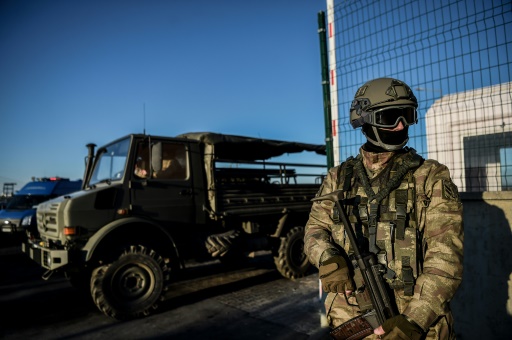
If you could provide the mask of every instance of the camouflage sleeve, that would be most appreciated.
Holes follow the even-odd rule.
[[[415,173],[418,191],[417,207],[420,230],[423,236],[423,252],[424,260],[422,273],[417,279],[412,299],[403,313],[417,323],[426,330],[430,327],[439,316],[446,314],[449,310],[448,304],[454,295],[462,280],[463,262],[463,234],[462,207],[457,188],[452,181],[447,167],[435,161],[427,160]]]
[[[321,261],[340,252],[333,243],[331,235],[331,226],[333,223],[332,214],[334,203],[326,200],[313,203],[307,223],[305,227],[304,246],[304,251],[310,262],[318,268]],[[338,167],[335,167],[330,169],[316,196],[319,196],[333,191],[337,182]]]

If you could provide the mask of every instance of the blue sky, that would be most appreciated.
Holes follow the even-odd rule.
[[[126,134],[144,132],[154,135],[173,135],[194,131],[208,131],[314,143],[324,143],[324,125],[317,13],[326,10],[326,1],[300,0],[189,1],[183,0],[161,1],[35,1],[5,0],[0,3],[0,122],[2,130],[0,134],[1,155],[0,186],[5,182],[15,182],[17,190],[32,177],[57,176],[77,179],[82,177],[87,143],[101,145]]]

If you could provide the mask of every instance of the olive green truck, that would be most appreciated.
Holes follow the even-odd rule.
[[[163,299],[170,283],[177,279],[179,271],[186,268],[186,262],[211,260],[215,258],[227,263],[236,261],[254,251],[271,251],[277,270],[285,277],[292,279],[304,276],[310,266],[303,252],[303,227],[307,221],[312,199],[318,190],[327,170],[325,165],[281,162],[279,156],[291,153],[310,152],[325,156],[325,145],[281,141],[205,132],[183,134],[176,137],[161,137],[142,134],[131,134],[98,148],[93,144],[88,144],[82,190],[41,203],[37,208],[37,233],[30,235],[22,247],[23,252],[47,270],[42,279],[49,279],[54,272],[64,274],[73,285],[90,291],[94,303],[104,314],[117,319],[127,319],[143,317],[155,310]]]

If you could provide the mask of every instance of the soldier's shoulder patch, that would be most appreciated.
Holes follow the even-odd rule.
[[[450,180],[443,180],[442,183],[442,197],[445,199],[450,200],[459,201],[460,199],[457,186]]]

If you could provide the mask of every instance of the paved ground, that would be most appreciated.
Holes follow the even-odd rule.
[[[242,268],[228,269],[217,263],[195,266],[184,275],[183,280],[174,284],[169,292],[160,312],[147,318],[125,322],[119,322],[102,315],[87,297],[81,294],[63,279],[55,278],[46,281],[40,280],[41,268],[37,267],[16,248],[12,250],[3,248],[0,252],[0,259],[3,269],[0,279],[0,304],[3,316],[0,320],[0,339],[25,339],[29,338],[46,339],[206,339],[326,339],[327,328],[321,326],[322,306],[318,296],[318,281],[316,272],[295,282],[282,278],[273,267],[271,258],[265,255],[259,256]]]

